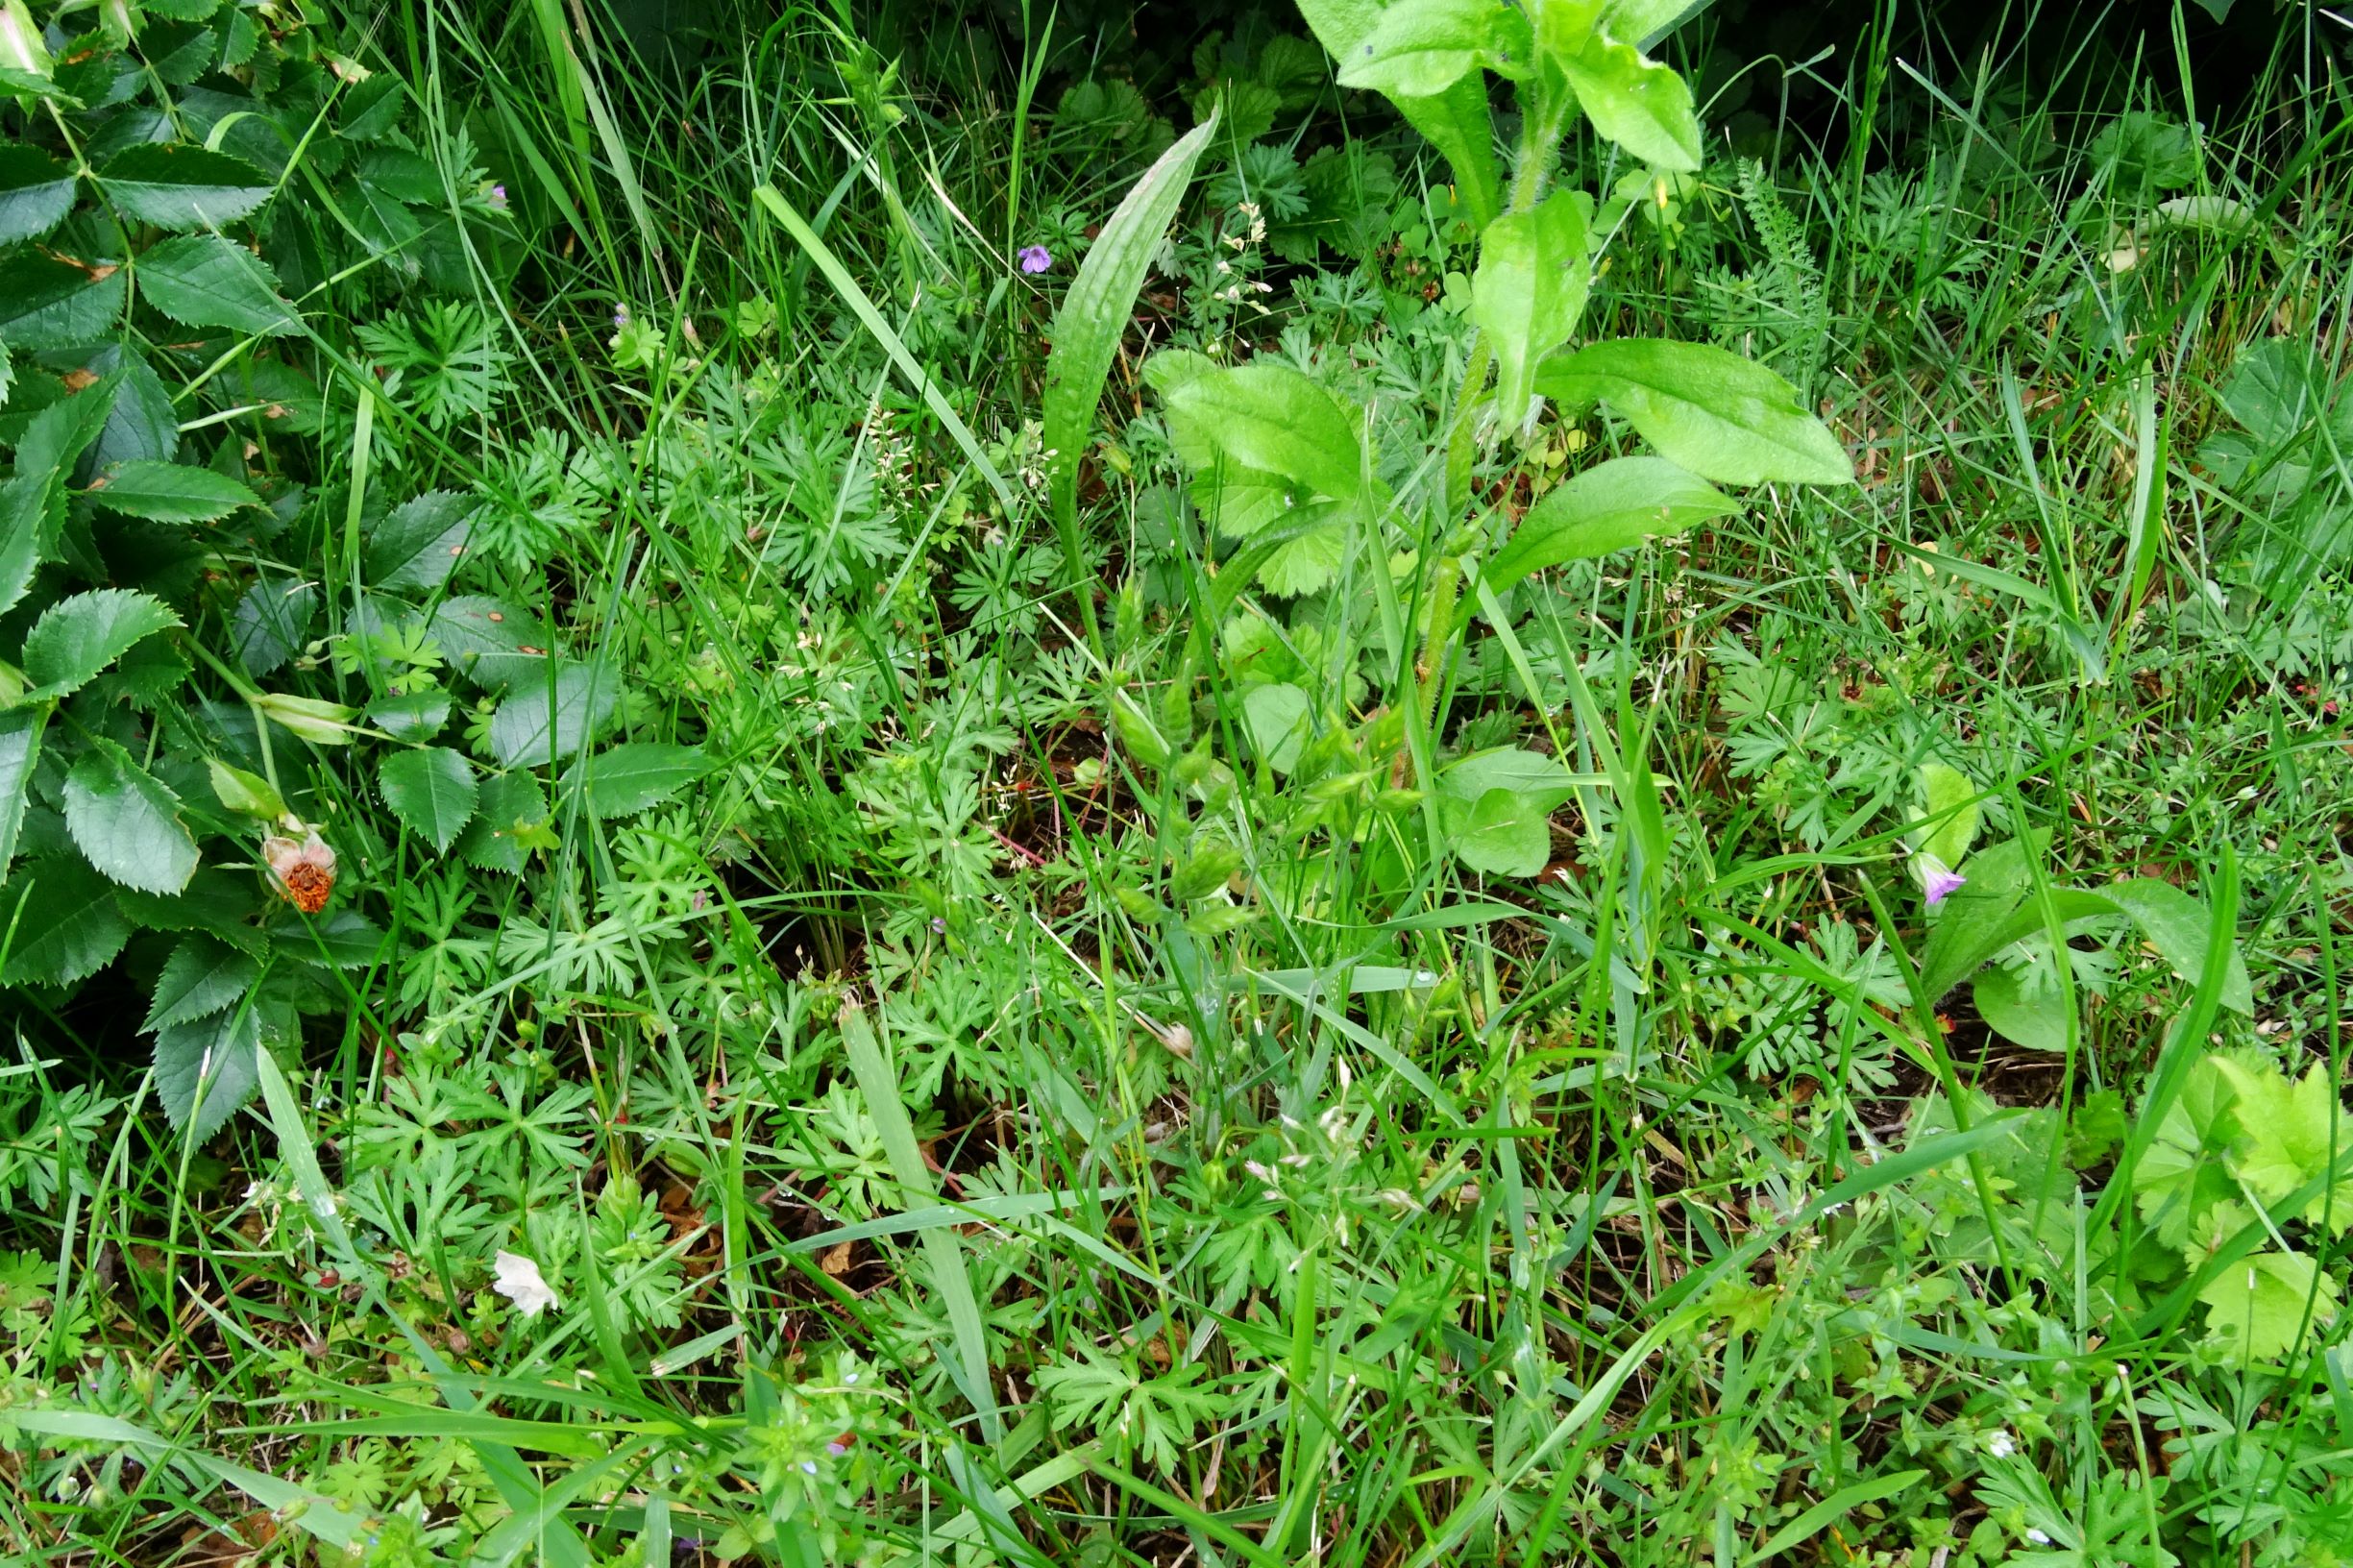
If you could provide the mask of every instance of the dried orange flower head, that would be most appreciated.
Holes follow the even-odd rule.
[[[315,915],[325,907],[332,893],[336,875],[336,855],[315,830],[306,830],[303,839],[275,835],[265,840],[261,850],[274,883],[282,896],[305,914]]]

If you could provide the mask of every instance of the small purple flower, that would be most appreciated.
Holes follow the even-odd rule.
[[[623,330],[628,326],[630,319],[630,311],[625,303],[617,305],[613,314],[613,324],[617,330]]]
[[[506,188],[501,184],[492,185],[489,195],[490,202],[494,207],[502,208],[506,207],[508,200]]]
[[[1031,245],[1017,251],[1017,259],[1021,271],[1026,274],[1034,275],[1045,273],[1052,265],[1052,256],[1044,245]]]
[[[944,918],[935,916],[930,922],[931,929],[936,934],[944,935],[948,927]]]
[[[1938,907],[1949,896],[1967,883],[1967,877],[1940,867],[1933,866],[1925,871],[1924,880],[1926,905],[1932,909]]]

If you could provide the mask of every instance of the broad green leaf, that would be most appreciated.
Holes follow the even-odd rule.
[[[1251,686],[1242,696],[1243,722],[1253,751],[1276,772],[1287,775],[1311,734],[1309,718],[1311,704],[1307,693],[1293,683],[1278,682]]]
[[[371,586],[387,590],[430,590],[447,581],[464,554],[473,526],[475,505],[470,498],[454,492],[432,490],[397,506],[369,531],[363,557],[363,569]]]
[[[1278,474],[1336,499],[1354,499],[1362,489],[1363,453],[1353,417],[1327,392],[1300,372],[1279,363],[1256,363],[1191,378],[1164,397],[1171,420],[1185,427],[1190,440],[1209,445],[1244,467]]]
[[[491,718],[488,737],[493,756],[504,767],[539,768],[566,760],[609,721],[619,702],[621,681],[607,669],[579,662],[567,662],[556,667],[551,678],[515,684]]]
[[[199,932],[184,939],[169,957],[156,982],[151,1004],[141,1028],[151,1032],[208,1017],[239,1003],[261,976],[261,964],[253,956]]]
[[[321,595],[317,584],[266,576],[255,582],[238,600],[231,615],[231,643],[240,665],[254,677],[265,676],[286,663],[304,645]]]
[[[27,698],[66,696],[88,682],[144,637],[182,624],[179,617],[152,596],[126,589],[104,589],[70,596],[49,606],[25,639],[22,657],[23,672],[37,689]]]
[[[665,800],[709,772],[713,765],[699,747],[653,743],[625,743],[582,757],[569,772],[567,783],[585,786],[584,801],[590,813],[601,821],[630,817]]]
[[[2331,379],[2312,346],[2294,338],[2266,338],[2246,348],[2218,394],[2222,408],[2264,447],[2277,449],[2292,441],[2321,414],[2327,404]]]
[[[1614,37],[1633,41],[1639,47],[1648,50],[1666,35],[1709,7],[1711,0],[1609,0],[1603,12],[1602,22]]]
[[[197,868],[199,851],[181,817],[180,796],[141,768],[121,746],[94,735],[65,779],[63,790],[63,815],[74,844],[94,868],[117,883],[147,893],[168,894],[184,890]]]
[[[208,468],[144,459],[122,463],[94,481],[87,495],[94,503],[111,512],[163,523],[190,523],[213,521],[242,506],[258,504],[258,497],[245,483]]]
[[[2225,1154],[2237,1132],[2237,1122],[2229,1114],[2236,1093],[2218,1069],[2215,1057],[2204,1057],[2194,1063],[2183,1080],[2182,1090],[2166,1111],[2132,1174],[2133,1196],[2143,1219],[2151,1225],[2161,1244],[2177,1250],[2189,1242],[2194,1219],[2214,1203],[2236,1195],[2240,1190],[2225,1163]]]
[[[2267,1251],[2245,1257],[2226,1266],[2197,1296],[2206,1307],[2209,1340],[2243,1360],[2273,1360],[2302,1348],[2314,1332],[2336,1321],[2339,1287],[2334,1278],[2322,1272],[2314,1259],[2301,1253]]]
[[[0,259],[0,340],[15,350],[45,351],[77,348],[110,335],[119,322],[125,299],[125,279],[119,266],[111,262],[84,263],[40,250],[28,248]]]
[[[2066,1050],[2069,1021],[2064,1009],[2064,996],[2054,984],[2042,988],[2028,988],[2018,972],[1996,964],[1979,972],[1973,988],[1973,998],[1979,1016],[1988,1026],[2004,1039],[2029,1049],[2056,1054]]]
[[[276,1036],[277,1029],[264,1030],[264,1005],[257,1002],[158,1030],[155,1037],[155,1078],[158,1094],[172,1124],[197,1142],[209,1139],[254,1093],[258,1084],[257,1053],[267,1047],[265,1035]]]
[[[1598,133],[1647,164],[1671,171],[1696,171],[1702,160],[1701,135],[1689,89],[1676,71],[1643,56],[1637,48],[1598,28],[1586,39],[1582,49],[1559,61],[1578,101]]]
[[[17,477],[34,480],[62,483],[111,419],[122,378],[113,375],[43,407],[28,424],[14,453]]]
[[[1456,853],[1466,866],[1484,874],[1528,877],[1539,875],[1550,858],[1550,838],[1547,813],[1536,797],[1513,790],[1497,788],[1483,792],[1455,833]]]
[[[1700,523],[1737,513],[1739,503],[1673,463],[1655,456],[1611,458],[1555,486],[1532,507],[1485,569],[1486,580],[1497,592],[1539,570],[1572,560],[1595,557],[1640,545],[1650,538],[1674,536]]]
[[[1574,331],[1584,306],[1588,287],[1587,220],[1590,199],[1581,192],[1560,189],[1531,211],[1507,213],[1486,226],[1472,286],[1471,319],[1487,334],[1499,370],[1498,408],[1505,426],[1516,428],[1526,414],[1532,397],[1533,367],[1538,357],[1564,343]]]
[[[515,682],[529,683],[544,679],[553,636],[534,614],[487,596],[460,596],[442,600],[431,612],[426,628],[457,672],[486,690],[496,691]]]
[[[275,336],[297,335],[304,330],[302,318],[281,295],[275,275],[264,260],[217,234],[189,234],[159,244],[140,256],[136,268],[141,298],[167,317],[187,326],[224,328],[250,334]],[[8,334],[6,323],[0,321],[0,338]]]
[[[282,922],[277,939],[281,953],[333,969],[360,969],[381,962],[386,953],[384,930],[356,910],[347,907],[316,919],[302,916],[283,904],[277,906]]]
[[[369,704],[364,715],[367,723],[399,740],[417,745],[432,739],[445,726],[453,705],[450,694],[436,687],[420,691],[382,698]]]
[[[66,514],[61,495],[54,485],[29,477],[17,477],[0,484],[0,615],[12,610],[21,601]]]
[[[1531,798],[1543,810],[1548,812],[1573,796],[1576,782],[1557,759],[1517,747],[1499,747],[1469,754],[1447,767],[1438,776],[1439,793],[1464,804],[1473,804],[1494,790],[1505,789]]]
[[[104,427],[88,453],[91,467],[102,471],[117,464],[144,459],[169,462],[177,455],[180,444],[178,412],[159,377],[141,355],[126,344],[111,344],[90,357],[89,368],[103,375],[114,375],[119,382]]]
[[[481,870],[519,875],[527,866],[533,835],[548,833],[549,802],[537,779],[525,772],[490,775],[481,782],[478,813],[457,843],[458,854],[469,866]]]
[[[1195,128],[1162,155],[1128,192],[1082,260],[1071,286],[1055,316],[1042,408],[1042,440],[1049,454],[1051,498],[1058,527],[1076,527],[1076,484],[1080,462],[1097,415],[1102,390],[1150,265],[1182,201],[1196,162],[1216,126],[1213,119]]]
[[[272,186],[267,177],[240,159],[199,146],[144,141],[116,155],[97,176],[101,189],[118,211],[130,220],[170,230],[215,230],[251,214],[271,197]]]
[[[2028,878],[2024,848],[2015,841],[2005,841],[1977,853],[1962,869],[1968,881],[1942,903],[1921,955],[1920,973],[1923,994],[1918,1001],[1930,1005],[1973,973],[2008,941],[2002,935],[2022,901]]]
[[[49,711],[44,706],[24,706],[0,713],[0,883],[5,881],[9,865],[12,861],[24,817],[28,791]]]
[[[1852,463],[1830,431],[1801,405],[1795,388],[1768,368],[1715,347],[1666,339],[1616,339],[1548,356],[1537,369],[1536,389],[1569,409],[1605,401],[1667,458],[1703,478],[1722,483],[1752,484],[1775,481],[1831,484],[1852,483]]]
[[[23,145],[0,146],[0,246],[16,244],[47,234],[71,211],[76,197],[73,172],[44,153]]]
[[[113,885],[75,855],[60,854],[27,863],[7,885],[15,896],[0,897],[0,943],[6,943],[7,961],[0,968],[0,985],[66,985],[86,978],[114,959],[129,939],[133,928],[116,905]]]
[[[154,930],[179,932],[202,931],[259,957],[267,949],[267,937],[251,919],[266,896],[275,904],[276,896],[264,894],[258,880],[248,868],[233,871],[215,866],[201,867],[185,890],[175,895],[158,895],[117,887],[113,900],[123,916],[135,926]]]
[[[1533,67],[1533,37],[1525,12],[1495,0],[1400,0],[1384,11],[1370,30],[1338,63],[1338,81],[1346,86],[1375,90],[1393,97],[1430,98],[1445,93],[1454,84],[1483,67],[1513,78],[1525,76]]]
[[[1931,824],[1916,846],[1919,853],[1932,856],[1945,868],[1958,868],[1974,843],[1980,824],[1980,812],[1974,796],[1979,793],[1969,777],[1948,765],[1933,761],[1920,765],[1916,772],[1924,799],[1923,817]]]
[[[1483,230],[1501,212],[1501,175],[1493,150],[1494,127],[1483,77],[1468,72],[1435,96],[1390,94],[1393,102],[1407,120],[1444,155],[1456,181],[1461,203],[1476,229]],[[1313,33],[1337,63],[1355,58],[1380,19],[1385,7],[1376,0],[1302,0],[1300,9]]]
[[[446,747],[426,747],[397,753],[386,759],[380,770],[380,789],[388,808],[411,831],[431,844],[436,852],[446,852],[475,813],[478,789],[474,770],[462,755]]]
[[[2170,884],[2152,878],[2138,878],[2100,886],[2095,893],[2131,919],[2177,976],[2194,984],[2203,971],[2209,942],[2210,918],[2203,902]],[[2252,1013],[2251,986],[2244,963],[2235,944],[2227,963],[2220,998],[2222,1005],[2243,1015]]]

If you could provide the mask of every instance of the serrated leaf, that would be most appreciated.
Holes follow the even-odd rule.
[[[166,961],[157,980],[143,1028],[150,1032],[208,1017],[240,1002],[261,976],[261,966],[256,958],[208,936],[198,933],[183,939]]]
[[[63,696],[87,683],[144,637],[182,625],[179,617],[152,596],[126,589],[103,589],[71,596],[49,606],[26,637],[22,656],[22,670],[37,689],[27,698]]]
[[[585,663],[566,662],[554,671],[551,678],[512,687],[492,717],[488,732],[492,754],[502,766],[535,768],[565,761],[608,722],[619,704],[620,681],[610,671]]]
[[[2315,1330],[2334,1323],[2339,1290],[2336,1280],[2321,1271],[2314,1259],[2301,1253],[2266,1251],[2228,1263],[2199,1293],[2198,1300],[2206,1306],[2209,1339],[2245,1360],[2273,1360],[2302,1348]]]
[[[1559,61],[1580,104],[1598,133],[1653,167],[1679,172],[1699,169],[1702,159],[1701,135],[1689,89],[1677,72],[1643,56],[1638,49],[1596,28],[1579,51]]]
[[[246,870],[232,871],[216,867],[201,867],[184,890],[175,895],[158,895],[128,889],[116,889],[114,901],[124,918],[136,927],[172,932],[202,931],[257,956],[267,947],[264,934],[250,921],[263,894],[256,877]]]
[[[1492,345],[1499,372],[1498,408],[1505,426],[1516,428],[1530,408],[1534,361],[1571,337],[1584,306],[1588,288],[1586,227],[1590,201],[1582,192],[1560,190],[1531,211],[1506,213],[1489,224],[1482,236],[1480,257],[1472,282],[1471,316]]]
[[[39,150],[22,145],[0,146],[0,245],[13,245],[48,233],[71,211],[75,198],[75,182],[71,171]]]
[[[2317,1224],[2324,1216],[2340,1234],[2353,1226],[2353,1182],[2341,1179],[2353,1146],[2353,1120],[2347,1119],[2337,1087],[2322,1065],[2316,1062],[2298,1081],[2267,1063],[2256,1065],[2218,1055],[2211,1063],[2236,1094],[2231,1111],[2241,1135],[2228,1159],[2231,1171],[2267,1206],[2275,1205],[2296,1190],[2336,1171],[2341,1174],[2333,1193],[2326,1191],[2310,1205],[2304,1217]]]
[[[2217,1068],[2215,1057],[2195,1062],[2184,1078],[2182,1090],[2168,1108],[2148,1146],[2133,1170],[2132,1185],[2136,1207],[2165,1247],[2179,1249],[2188,1242],[2194,1219],[2216,1202],[2234,1196],[2240,1191],[2223,1160],[2236,1132],[2236,1121],[2228,1115],[2235,1093]]]
[[[1363,453],[1354,421],[1333,396],[1301,373],[1282,364],[1259,362],[1189,379],[1164,398],[1172,423],[1183,426],[1190,440],[1213,449],[1245,468],[1275,474],[1336,499],[1354,499],[1363,487]]]
[[[1060,527],[1075,527],[1076,478],[1113,358],[1130,324],[1133,307],[1152,257],[1160,246],[1181,202],[1198,158],[1215,128],[1213,119],[1197,127],[1164,153],[1127,193],[1080,264],[1078,273],[1055,316],[1042,411],[1042,442],[1048,452],[1052,507]]]
[[[180,818],[182,803],[177,795],[136,764],[121,747],[102,737],[91,737],[68,774],[63,787],[64,819],[77,848],[100,871],[122,886],[165,895],[184,890],[198,866],[195,841]]]
[[[231,615],[232,646],[241,666],[253,676],[265,676],[284,665],[304,645],[320,598],[316,584],[265,577],[253,584],[239,599]]]
[[[710,771],[712,765],[699,747],[653,743],[625,743],[581,758],[567,774],[567,784],[585,788],[584,800],[589,812],[601,821],[633,816],[673,796]]]
[[[242,159],[199,146],[144,141],[116,155],[97,176],[99,185],[116,210],[132,220],[170,230],[215,230],[251,214],[270,198],[273,188],[267,178]]]
[[[448,693],[437,689],[427,690],[380,698],[369,705],[365,716],[368,723],[403,742],[421,743],[433,738],[447,723],[453,704]]]
[[[430,590],[447,581],[463,555],[473,524],[475,504],[471,498],[448,490],[424,493],[395,508],[368,533],[362,567],[372,587],[387,590]]]
[[[275,336],[297,335],[305,330],[300,315],[280,296],[278,279],[264,260],[216,234],[189,234],[156,245],[141,256],[136,266],[141,298],[165,315],[187,326],[224,328],[251,334]],[[8,335],[5,324],[0,324],[0,336]]]
[[[461,859],[477,870],[518,875],[527,868],[529,850],[525,835],[545,830],[550,818],[549,802],[536,778],[525,772],[490,775],[481,783],[478,811],[457,845]]]
[[[159,377],[136,351],[124,344],[110,344],[90,357],[88,368],[103,375],[114,375],[119,380],[109,415],[88,454],[92,467],[100,470],[137,459],[171,461],[179,451],[178,413]]]
[[[448,850],[476,810],[478,787],[473,769],[463,756],[446,747],[426,747],[395,754],[384,761],[380,772],[380,788],[386,803],[404,825],[440,852]]]
[[[127,943],[133,927],[116,907],[113,885],[76,856],[61,854],[28,864],[10,883],[17,896],[0,900],[0,941],[8,942],[6,965],[0,967],[0,985],[65,985],[84,979],[112,960]]]
[[[155,1074],[158,1095],[173,1126],[198,1143],[208,1139],[252,1096],[258,1085],[257,1054],[278,1029],[265,1029],[265,1007],[257,1002],[162,1029],[156,1033]]]
[[[106,336],[115,329],[125,302],[125,278],[119,266],[110,262],[87,265],[39,250],[24,250],[0,259],[0,341],[16,350],[46,351],[77,348]]]
[[[1777,481],[1841,485],[1853,482],[1852,463],[1830,431],[1801,405],[1796,389],[1768,368],[1713,346],[1669,340],[1623,338],[1551,355],[1538,367],[1535,388],[1570,410],[1605,401],[1668,459],[1703,478],[1722,483],[1751,484]]]
[[[1375,90],[1393,97],[1431,98],[1444,93],[1459,80],[1483,67],[1513,78],[1526,75],[1534,63],[1533,37],[1525,12],[1493,0],[1412,0],[1388,7],[1346,58],[1338,61],[1338,81],[1346,86]]]
[[[258,504],[258,497],[245,483],[207,468],[152,460],[124,461],[93,483],[87,498],[105,510],[158,522],[184,524],[216,520],[242,506]]]
[[[1609,459],[1553,487],[1533,505],[1485,569],[1486,581],[1497,593],[1536,571],[1572,560],[1591,558],[1638,546],[1651,538],[1674,536],[1700,523],[1738,513],[1739,503],[1690,473],[1660,457],[1629,456]]]
[[[16,445],[15,463],[17,477],[37,481],[62,482],[73,471],[83,455],[100,436],[112,416],[121,376],[111,376],[45,406],[30,420]]]
[[[0,881],[5,881],[8,867],[13,859],[27,803],[27,793],[50,710],[35,705],[0,712]]]
[[[355,909],[344,908],[315,919],[294,912],[288,905],[278,906],[282,923],[277,932],[277,950],[288,956],[335,969],[365,968],[385,957],[385,933],[378,924]]]
[[[511,683],[545,679],[552,634],[530,613],[490,597],[467,595],[449,598],[432,608],[426,629],[456,671],[486,690],[496,691]]]

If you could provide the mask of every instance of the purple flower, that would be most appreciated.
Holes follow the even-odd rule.
[[[625,329],[628,326],[630,319],[630,313],[626,304],[617,304],[613,316],[613,324],[617,330]]]
[[[504,208],[508,200],[506,189],[502,184],[492,185],[489,195],[489,200],[494,207]]]
[[[1023,273],[1033,275],[1044,273],[1051,267],[1052,259],[1050,252],[1043,245],[1031,245],[1017,251],[1017,258],[1020,269]]]
[[[1926,905],[1932,909],[1938,907],[1946,898],[1966,884],[1969,878],[1939,866],[1930,865],[1924,876]]]
[[[930,922],[931,929],[936,934],[945,935],[947,924],[944,917],[934,917]]]

